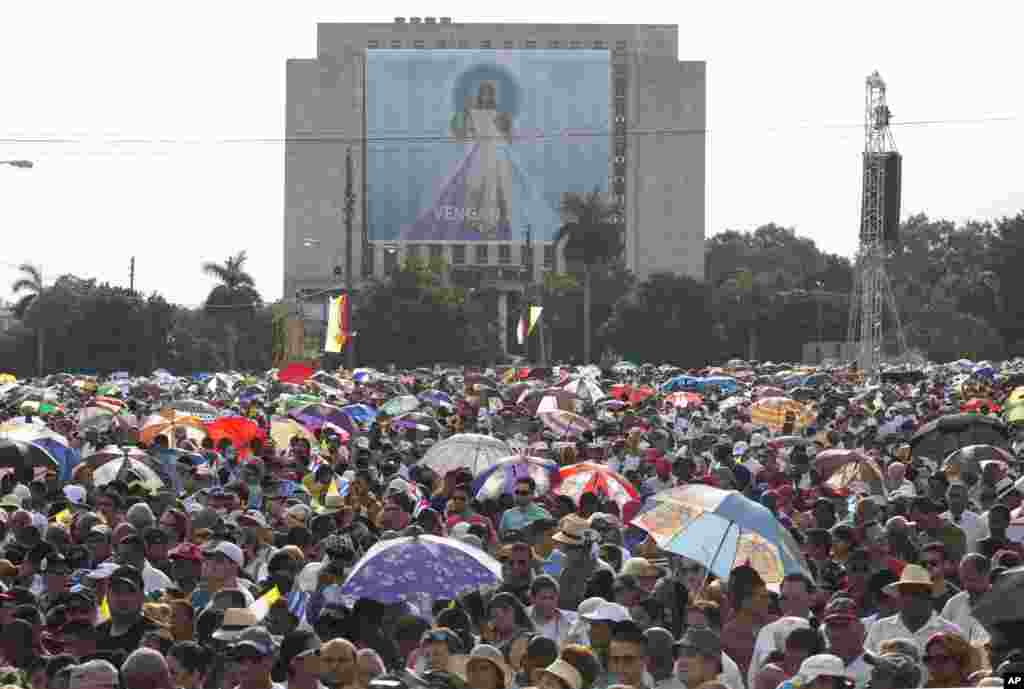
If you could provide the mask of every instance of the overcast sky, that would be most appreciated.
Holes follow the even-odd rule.
[[[48,280],[66,271],[128,285],[130,256],[136,256],[136,288],[159,291],[176,303],[199,304],[213,284],[199,272],[199,265],[246,248],[259,290],[268,301],[282,296],[283,150],[286,59],[314,57],[318,21],[392,21],[394,16],[452,16],[455,22],[586,22],[680,24],[680,59],[708,62],[708,234],[773,222],[795,228],[827,250],[851,256],[857,240],[864,77],[877,68],[889,85],[889,102],[896,124],[893,135],[904,157],[903,212],[958,219],[999,217],[1023,210],[1024,109],[1019,42],[1024,2],[803,3],[799,2],[664,3],[648,0],[605,4],[595,16],[595,4],[523,0],[509,7],[516,13],[484,15],[461,0],[431,6],[379,0],[372,14],[350,14],[365,6],[342,2],[182,2],[166,5],[106,0],[102,2],[0,3],[0,159],[32,159],[37,165],[30,171],[0,165],[0,297],[8,296],[15,264],[27,259],[41,265]]]

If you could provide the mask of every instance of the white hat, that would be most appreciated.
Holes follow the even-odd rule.
[[[793,683],[798,686],[805,686],[813,683],[820,676],[832,677],[849,677],[846,671],[845,665],[841,658],[831,654],[816,654],[803,661]]]
[[[589,613],[581,614],[580,617],[591,622],[621,622],[631,620],[629,610],[620,604],[605,601]]]
[[[765,438],[763,434],[759,433],[755,433],[751,435],[750,440],[749,446],[752,448],[760,447],[765,444]]]
[[[63,486],[63,493],[65,497],[71,505],[81,506],[86,504],[86,491],[82,486],[73,484]]]
[[[558,658],[556,661],[542,670],[543,673],[547,673],[553,675],[563,682],[569,689],[581,689],[583,682],[580,672],[572,665],[566,661]]]
[[[228,541],[221,541],[214,547],[210,549],[204,550],[204,554],[208,555],[219,554],[224,556],[231,560],[241,568],[244,564],[244,556],[243,552],[239,546]]]
[[[602,604],[607,602],[606,600],[600,597],[593,597],[583,600],[577,608],[577,614],[582,617],[593,612],[599,608]]]
[[[108,579],[118,567],[117,563],[109,562],[104,562],[99,564],[96,569],[87,572],[86,577],[90,579]]]
[[[451,538],[460,539],[470,535],[469,531],[471,524],[466,521],[460,521],[449,529],[449,535]]]

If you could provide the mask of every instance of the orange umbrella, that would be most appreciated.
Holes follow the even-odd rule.
[[[255,422],[248,418],[239,416],[231,416],[227,417],[221,417],[210,423],[206,424],[208,434],[215,444],[224,438],[228,439],[236,449],[247,451],[252,440],[258,438],[262,440],[266,440],[266,434]]]
[[[195,441],[200,441],[207,435],[207,431],[202,421],[197,417],[180,413],[170,409],[165,409],[161,413],[152,415],[145,419],[142,424],[140,434],[140,440],[147,445],[158,435],[166,435],[172,438],[175,428],[184,428],[188,437]]]

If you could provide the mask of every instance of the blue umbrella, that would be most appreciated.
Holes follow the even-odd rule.
[[[475,547],[453,539],[425,535],[397,538],[378,542],[355,565],[342,587],[342,595],[351,599],[367,598],[388,604],[404,601],[416,604],[444,599],[454,599],[462,592],[501,582],[501,564],[487,553]]]
[[[342,408],[341,411],[360,424],[364,424],[374,419],[378,412],[373,408],[364,404],[351,404]]]
[[[686,375],[679,375],[662,384],[661,391],[666,392],[698,391],[701,386],[702,378]]]
[[[785,575],[796,573],[810,574],[800,548],[792,536],[766,507],[745,497],[737,491],[727,491],[700,484],[692,484],[656,493],[630,523],[647,531],[661,549],[683,556],[700,563],[720,578],[727,579],[733,568],[747,563],[757,570],[767,584],[780,584]]]

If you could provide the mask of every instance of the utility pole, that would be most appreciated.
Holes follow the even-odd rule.
[[[351,147],[348,147],[346,158],[346,183],[344,212],[345,218],[345,257],[346,261],[345,272],[345,286],[349,311],[349,329],[346,353],[346,368],[350,371],[354,370],[355,366],[354,334],[352,330],[353,296],[353,257],[352,218],[354,210],[355,198],[353,191],[353,167]]]
[[[134,296],[135,290],[135,286],[134,288],[135,280],[135,257],[133,256],[130,261],[130,291]]]

